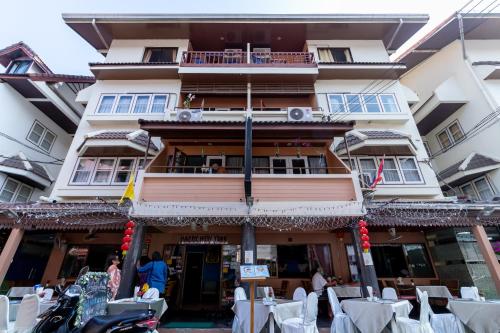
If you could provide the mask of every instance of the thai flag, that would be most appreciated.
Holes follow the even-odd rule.
[[[384,158],[382,158],[378,168],[377,175],[371,185],[370,184],[370,189],[375,189],[375,188],[377,185],[382,179],[382,175],[384,164]]]

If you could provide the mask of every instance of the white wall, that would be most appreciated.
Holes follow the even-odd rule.
[[[346,48],[350,48],[351,54],[354,62],[389,62],[389,56],[382,41],[380,40],[307,40],[306,42],[309,52],[313,52],[316,60],[319,60],[317,49],[326,47],[328,48],[333,47]]]
[[[181,62],[182,52],[187,51],[189,43],[189,39],[147,39],[145,40],[113,40],[111,44],[107,55],[105,61],[110,63],[119,62],[142,62],[143,60],[145,49],[149,47],[178,47],[177,62]]]

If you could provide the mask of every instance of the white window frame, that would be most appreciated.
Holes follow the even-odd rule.
[[[438,141],[442,149],[449,149],[455,145],[456,143],[461,142],[465,138],[465,134],[458,120],[454,120],[456,121],[451,122],[440,131],[436,134],[437,141]],[[450,129],[450,127],[454,125],[455,124],[456,124],[460,130],[462,134],[462,135],[461,139],[455,140]],[[450,142],[450,146],[446,147],[444,146],[439,138],[439,135],[445,131],[447,135]]]
[[[95,114],[100,115],[107,115],[114,114],[118,98],[119,94],[101,94],[100,98],[95,111]],[[102,102],[105,97],[114,97],[114,99],[113,103],[111,107],[111,111],[109,113],[105,113],[99,112]]]
[[[210,160],[213,159],[218,159],[222,160],[222,165],[219,165],[219,167],[225,167],[226,165],[226,157],[225,155],[219,156],[221,155],[208,155],[210,156],[206,156],[205,163],[206,166],[210,168],[211,167]]]
[[[169,94],[165,93],[164,94],[160,93],[154,93],[156,94],[152,94],[152,99],[151,97],[148,113],[153,114],[165,114],[167,111],[170,97]],[[163,110],[163,112],[152,112],[153,107],[153,103],[154,99],[156,96],[164,96],[166,97],[165,104]]]
[[[151,104],[152,102],[152,98],[153,94],[149,93],[138,93],[134,95],[133,103],[130,109],[130,113],[134,115],[141,115],[148,114],[150,111]],[[138,97],[146,97],[146,95],[149,99],[148,98],[148,103],[146,106],[146,111],[143,113],[138,113],[134,112],[134,110],[136,106]]]
[[[374,93],[368,93],[364,94],[361,94],[362,99],[361,99],[364,109],[365,113],[370,114],[377,114],[384,113],[383,105],[379,99],[379,98],[378,94]],[[374,99],[380,111],[378,112],[369,112],[368,109],[367,104],[372,105],[376,104],[374,103],[366,103],[365,97],[369,97],[367,96],[374,96]]]
[[[346,107],[346,102],[345,93],[331,93],[327,94],[327,100],[329,109],[329,113],[334,114],[345,114],[349,113],[347,108]],[[342,105],[342,108],[345,110],[342,112],[334,112],[332,106],[334,103],[331,103],[330,96],[340,96],[342,100],[342,104],[338,103],[335,103],[337,105]]]
[[[71,185],[88,185],[92,178],[98,157],[81,157],[79,158],[78,158],[72,172],[71,177],[69,183]],[[85,182],[77,182],[73,181],[76,173],[78,171],[77,168],[81,160],[94,160],[94,163],[91,169],[89,170],[90,172],[88,180]]]
[[[379,166],[377,158],[372,156],[364,156],[362,157],[358,157],[358,161],[359,171],[358,171],[364,182],[364,175],[365,173],[363,169],[362,171],[362,167],[361,160],[366,160],[370,159],[374,161],[376,173],[377,171]],[[367,185],[371,185],[369,184],[364,184]],[[372,182],[374,181],[373,179]],[[376,175],[375,176],[376,178]]]
[[[385,93],[381,94],[375,93],[364,93],[364,94],[344,92],[336,92],[332,93],[327,93],[327,101],[329,109],[329,113],[334,114],[355,114],[359,113],[372,114],[379,114],[383,113],[392,114],[401,113],[401,111],[396,94],[392,93]],[[376,97],[374,99],[380,111],[378,112],[368,112],[364,96],[372,95]],[[333,112],[332,104],[330,98],[332,96],[341,96],[342,98],[344,112]],[[395,102],[396,107],[397,111],[394,112],[386,110],[381,98],[383,96],[392,96]],[[357,96],[360,102],[360,110],[352,112],[349,108],[349,105],[347,95],[353,95]],[[335,105],[340,105],[339,103]]]
[[[135,115],[154,114],[159,115],[167,113],[171,93],[106,93],[101,95],[94,113],[96,115]],[[165,96],[166,100],[164,109],[162,113],[152,113],[153,100],[155,96]],[[118,102],[121,96],[131,96],[132,100],[128,110],[128,112],[118,113],[116,111],[118,107]],[[135,113],[134,111],[136,104],[138,96],[148,96],[149,98],[145,113]],[[110,113],[100,113],[99,110],[101,106],[102,100],[106,97],[114,97],[114,101],[112,105]]]
[[[473,200],[479,200],[480,198],[478,193],[473,183],[472,182],[468,182],[459,186],[462,195],[466,196],[467,195],[463,189],[464,187],[469,186],[471,187],[475,195],[475,198],[470,198]]]
[[[24,202],[29,202],[33,193],[34,189],[34,188],[19,181],[9,177],[7,177],[2,185],[2,187],[0,190],[0,194],[4,192],[5,187],[9,181],[13,182],[17,185],[14,191],[11,200],[8,202],[17,202],[17,199],[20,191],[23,186],[30,189],[30,193],[27,199],[27,201],[21,201]]]
[[[401,111],[399,107],[399,104],[396,95],[393,93],[381,93],[383,94],[378,94],[377,98],[378,98],[383,113],[387,113],[392,114],[400,113]],[[392,96],[394,100],[396,108],[396,111],[394,112],[390,111],[386,111],[384,103],[383,104],[381,96]]]
[[[48,126],[43,125],[40,121],[36,120],[35,119],[26,137],[26,140],[43,150],[43,151],[50,152],[55,143],[57,139],[57,135],[53,132],[46,127]],[[43,131],[38,142],[35,142],[30,139],[30,136],[36,124],[43,128]],[[43,148],[41,144],[47,134],[48,132],[54,136],[53,142],[52,140],[50,147],[47,149]]]
[[[292,164],[292,160],[303,160],[306,173],[304,174],[309,174],[309,166],[307,158],[307,156],[303,156],[299,157],[295,156],[271,156],[270,159],[270,174],[274,174],[273,160],[278,159],[284,159],[286,164],[286,174],[293,174]]]
[[[111,180],[111,184],[114,185],[124,185],[128,184],[129,181],[124,182],[116,182],[115,180],[118,173],[118,172],[122,172],[124,170],[118,170],[118,166],[119,166],[121,160],[132,160],[131,168],[129,171],[130,175],[129,179],[130,181],[130,177],[136,173],[134,172],[138,167],[138,159],[135,157],[121,157],[117,158],[115,163]]]
[[[362,94],[350,93],[343,93],[344,97],[346,113],[356,114],[359,113],[366,113],[366,112],[362,96]],[[359,111],[355,111],[353,112],[350,110],[349,103],[348,95],[357,96],[357,97],[359,101]]]
[[[24,187],[28,188],[30,191],[26,201],[21,201],[24,202],[29,202],[31,197],[33,193],[33,187],[30,186],[23,183],[22,183],[18,186],[17,191],[17,193],[16,193],[14,202],[19,202],[18,200],[21,189]]]
[[[351,171],[358,171],[356,172],[360,173],[357,163],[357,161],[355,157],[351,157],[351,161],[353,168]],[[347,157],[344,157],[340,158],[344,163],[347,167],[350,167],[349,160],[349,158]]]
[[[137,97],[133,94],[118,94],[117,93],[116,98],[114,105],[113,105],[111,114],[116,114],[120,115],[129,114],[132,112],[132,106],[134,105],[135,97]],[[118,113],[117,110],[119,105],[119,101],[121,97],[127,97],[129,96],[132,98],[127,112],[122,112]]]
[[[477,200],[487,200],[482,198],[481,198],[480,194],[475,183],[478,181],[483,180],[486,182],[490,190],[494,197],[496,193],[491,184],[487,176],[483,176],[474,179],[470,181],[459,186],[460,190],[463,195],[466,195],[462,188],[466,186],[471,186],[476,196]]]
[[[93,185],[108,185],[112,182],[115,169],[116,165],[117,159],[116,157],[98,157],[96,161],[90,180],[90,184]],[[103,170],[98,170],[98,165],[101,160],[113,160],[113,164],[110,170],[111,174],[110,179],[106,182],[94,182],[97,171],[105,171]]]
[[[411,156],[398,156],[397,159],[399,169],[402,176],[405,184],[422,184],[424,183],[424,179],[417,160],[415,157]],[[416,169],[420,178],[420,181],[411,181],[407,180],[403,169],[400,161],[403,159],[411,159],[414,161]]]
[[[394,156],[383,156],[377,158],[377,162],[378,162],[377,168],[379,167],[382,160],[394,160],[393,161],[396,169],[395,169],[398,174],[399,178],[399,181],[387,181],[385,177],[384,171],[385,167],[385,161],[384,162],[384,167],[381,174],[382,178],[382,183],[385,184],[403,184],[405,180],[403,177],[402,173],[403,173],[402,169],[399,163],[399,159]]]

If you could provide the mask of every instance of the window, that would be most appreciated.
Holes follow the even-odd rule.
[[[252,172],[255,174],[269,174],[270,172],[270,162],[269,157],[265,156],[267,157],[252,157]]]
[[[271,277],[277,277],[278,272],[278,268],[277,257],[278,259],[277,246],[275,245],[257,245],[257,265],[267,265],[268,267],[269,273]]]
[[[342,63],[349,62],[353,62],[351,52],[349,48],[318,48],[318,53],[320,62],[338,62]]]
[[[390,94],[383,94],[379,95],[382,106],[383,106],[384,112],[399,112],[399,111],[396,100],[394,95]]]
[[[64,258],[59,275],[60,277],[69,278],[78,276],[78,274],[83,267],[88,266],[91,271],[101,271],[106,264],[106,259],[109,254],[118,254],[121,252],[119,246],[115,245],[104,245],[94,244],[92,246],[68,245],[68,250]]]
[[[96,166],[94,175],[92,181],[93,184],[107,184],[110,182],[112,174],[113,174],[114,165],[116,160],[113,158],[99,158]]]
[[[133,98],[133,96],[131,95],[120,95],[118,101],[117,106],[115,112],[116,113],[129,113]]]
[[[485,200],[486,201],[491,200],[494,196],[494,194],[486,178],[481,178],[473,182],[479,196],[481,200]]]
[[[359,280],[359,273],[358,269],[356,256],[354,246],[352,245],[346,245],[346,249],[349,267],[350,274],[352,282],[358,282]]]
[[[427,277],[434,277],[434,272],[431,264],[429,258],[428,254],[424,245],[422,244],[403,244],[403,248],[407,259],[410,273],[411,276],[416,277],[422,278]]]
[[[177,53],[177,48],[167,47],[161,47],[157,48],[146,48],[144,58],[144,62],[152,63],[157,62],[164,62],[173,63],[176,61]]]
[[[137,95],[135,103],[133,110],[133,113],[146,113],[147,111],[150,98],[150,95]]]
[[[310,267],[308,257],[308,245],[277,245],[278,265],[278,276],[281,278],[310,278]]]
[[[89,182],[91,173],[92,173],[95,163],[95,159],[93,158],[80,158],[78,161],[77,166],[74,173],[72,178],[71,183],[76,184],[85,184]]]
[[[308,163],[310,168],[309,170],[311,174],[327,174],[327,164],[326,159],[324,155],[319,155],[321,156],[309,156],[308,159]]]
[[[16,61],[12,61],[7,71],[8,74],[23,74],[27,72],[32,62],[31,60],[14,60]]]
[[[328,97],[330,109],[330,112],[335,113],[342,113],[346,112],[343,96],[342,94],[329,94]]]
[[[383,157],[384,163],[382,174],[383,179],[384,183],[399,183],[401,182],[401,178],[399,174],[397,163],[395,158],[384,158]]]
[[[354,94],[346,94],[347,106],[348,111],[353,113],[356,112],[363,112],[363,107],[362,107],[360,95]]]
[[[416,161],[413,157],[401,157],[400,156],[399,161],[401,168],[402,173],[404,178],[407,183],[412,182],[421,182],[422,180]]]
[[[244,156],[227,156],[226,159],[226,173],[231,174],[238,174],[243,173],[244,163]]]
[[[113,108],[113,105],[115,101],[116,97],[111,95],[104,95],[103,97],[102,95],[97,111],[97,113],[111,113]]]
[[[352,171],[358,171],[357,164],[356,165],[356,160],[355,158],[351,158],[351,163],[349,163],[349,159],[347,158],[341,158],[341,159],[345,164],[347,167],[351,168],[352,165]]]
[[[3,185],[3,186],[0,192],[0,202],[28,202],[30,198],[33,191],[33,188],[13,179],[7,178]]]
[[[115,184],[123,184],[128,183],[135,164],[135,159],[133,158],[121,158],[119,159],[118,160],[116,170],[114,175],[113,182]]]
[[[425,246],[422,244],[374,244],[371,249],[374,264],[377,276],[383,278],[394,277],[401,277],[424,278],[434,277],[435,275],[428,256]]]
[[[48,152],[50,151],[56,139],[56,135],[49,130],[43,125],[37,121],[35,121],[28,134],[27,139],[34,144],[39,147]]]
[[[152,113],[164,113],[167,106],[167,103],[168,99],[167,95],[154,95],[152,103],[151,112]]]
[[[371,185],[375,179],[377,174],[377,166],[374,158],[359,158],[359,165],[361,169],[362,178],[364,183],[366,183],[363,185]]]
[[[449,125],[440,132],[437,135],[438,140],[440,143],[443,149],[450,147],[461,140],[464,136],[464,134],[458,122],[459,121],[456,121]]]
[[[309,173],[308,168],[307,159],[304,157],[297,157],[285,156],[283,157],[270,157],[271,163],[271,173],[276,174],[305,174]]]
[[[433,156],[432,155],[432,151],[431,153],[430,147],[428,143],[429,142],[424,141],[423,144],[426,151],[429,157]]]
[[[367,112],[370,113],[378,113],[382,111],[378,101],[377,99],[377,95],[373,94],[364,94],[363,96],[362,94],[364,104]]]
[[[472,200],[478,200],[478,198],[473,186],[471,183],[470,183],[460,187],[460,188],[465,196],[467,196]]]

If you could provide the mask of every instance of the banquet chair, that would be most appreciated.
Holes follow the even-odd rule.
[[[247,297],[245,291],[242,287],[237,287],[234,292],[234,300],[235,304],[238,301],[247,300]],[[235,315],[233,320],[232,329],[232,333],[238,333],[241,331],[240,324],[238,317]]]
[[[398,297],[395,289],[390,287],[384,287],[382,291],[382,299],[387,300],[393,300],[397,301],[398,299]]]
[[[151,288],[147,290],[142,297],[142,299],[158,299],[160,295],[159,290],[156,288]]]
[[[33,329],[36,324],[36,320],[40,310],[40,298],[35,294],[30,294],[24,296],[18,309],[16,319],[14,323],[9,323],[9,327],[8,332],[17,333],[29,333]]]
[[[305,313],[304,318],[290,318],[283,321],[281,329],[282,333],[318,333],[317,325],[316,324],[317,320],[318,308],[318,297],[315,292],[311,292],[307,297],[306,304],[306,309]]]
[[[302,301],[303,305],[303,308],[301,314],[301,319],[304,315],[306,306],[306,302],[307,294],[304,288],[300,287],[299,287],[297,288],[296,288],[293,294],[293,298],[291,298],[295,301]]]
[[[445,313],[435,314],[429,305],[429,310],[430,322],[431,326],[435,333],[464,333],[465,331],[463,325],[457,317],[452,313]],[[421,300],[423,296],[423,292],[418,288],[416,288],[417,296],[417,302]],[[422,308],[422,302],[421,305]]]
[[[44,295],[42,299],[42,302],[50,302],[52,298],[54,293],[54,289],[49,288],[45,288],[47,289],[44,289]]]
[[[346,313],[343,312],[336,294],[332,287],[328,287],[327,291],[329,302],[333,312],[334,317],[333,320],[330,331],[332,333],[353,333],[356,331],[353,323]]]
[[[460,290],[461,298],[466,299],[471,299],[475,301],[484,301],[484,298],[479,295],[479,292],[477,287],[473,286],[474,287],[461,287]]]
[[[8,297],[4,295],[0,295],[0,333],[6,333],[8,332],[9,324],[9,301]]]
[[[373,296],[373,288],[372,286],[368,286],[366,287],[368,292],[368,297],[372,298]]]
[[[404,333],[434,333],[429,321],[430,307],[428,300],[427,292],[423,292],[420,299],[421,303],[420,316],[418,320],[411,319],[407,317],[396,317],[396,326],[398,330]]]

